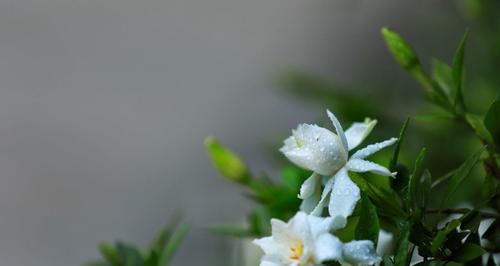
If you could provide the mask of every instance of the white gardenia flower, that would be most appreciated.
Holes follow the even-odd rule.
[[[336,261],[353,265],[371,265],[380,261],[380,257],[376,254],[373,243],[367,240],[353,241],[344,244],[336,237],[330,233],[330,231],[339,229],[345,226],[346,221],[341,217],[332,218],[332,217],[325,218],[309,215],[303,212],[298,212],[288,223],[275,219],[271,219],[272,229],[272,236],[254,240],[255,244],[261,247],[265,254],[261,260],[260,266],[308,266],[323,265],[322,263],[328,261]]]
[[[283,147],[279,150],[291,161],[300,167],[310,170],[314,172],[302,185],[299,196],[303,201],[301,209],[314,215],[321,215],[323,208],[329,199],[328,209],[332,217],[340,215],[346,218],[351,214],[360,198],[360,190],[351,180],[348,175],[348,171],[357,172],[370,172],[384,176],[390,176],[394,177],[396,173],[392,173],[384,166],[365,160],[365,158],[395,143],[398,139],[392,138],[382,142],[370,145],[357,151],[349,157],[348,153],[359,145],[368,135],[376,124],[376,120],[367,119],[363,122],[356,122],[344,132],[338,120],[328,109],[327,113],[335,128],[336,134],[324,128],[314,125],[302,124],[297,127],[292,136],[286,139]],[[325,187],[321,193],[321,184]]]

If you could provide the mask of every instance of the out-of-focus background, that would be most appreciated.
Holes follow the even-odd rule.
[[[252,168],[274,173],[267,145],[285,135],[299,122],[310,121],[324,112],[325,106],[311,104],[287,95],[276,81],[280,75],[291,69],[305,70],[347,87],[366,86],[390,100],[399,89],[410,87],[407,101],[401,104],[410,114],[420,98],[417,86],[400,68],[387,53],[379,32],[382,26],[392,26],[405,36],[423,55],[450,58],[468,22],[457,1],[279,0],[147,0],[143,1],[121,0],[2,0],[0,4],[0,264],[12,266],[57,266],[78,265],[98,257],[96,246],[99,241],[120,239],[145,244],[176,209],[182,209],[186,220],[194,226],[175,258],[174,265],[228,265],[231,241],[208,233],[204,228],[212,224],[240,222],[250,206],[236,187],[217,177],[207,158],[203,143],[205,136],[214,135],[240,153]]]

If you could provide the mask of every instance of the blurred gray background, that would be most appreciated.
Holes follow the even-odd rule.
[[[376,87],[416,86],[390,58],[379,35],[379,27],[386,25],[392,26],[405,35],[422,53],[449,57],[465,26],[452,4],[441,1],[421,1],[255,0],[0,0],[0,264],[11,266],[59,266],[78,265],[98,257],[96,246],[100,241],[121,239],[145,245],[175,209],[184,209],[185,217],[194,227],[175,259],[174,265],[223,265],[228,263],[230,241],[207,233],[203,228],[211,224],[241,222],[249,205],[236,187],[217,177],[208,160],[203,145],[204,136],[214,135],[243,155],[253,168],[273,171],[264,143],[286,134],[299,122],[308,121],[324,112],[323,107],[309,105],[279,92],[274,78],[292,65],[344,84],[369,84]],[[440,35],[430,34],[437,31],[449,34]]]

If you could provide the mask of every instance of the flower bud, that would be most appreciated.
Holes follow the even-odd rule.
[[[246,166],[240,158],[232,151],[221,144],[214,138],[209,137],[205,139],[205,144],[211,160],[214,166],[222,176],[228,179],[228,180],[240,183],[245,183],[249,178],[249,174],[248,170]]]
[[[334,133],[324,128],[322,128],[316,125],[300,124],[290,137],[284,141],[284,145],[280,150],[288,159],[300,167],[313,171],[322,175],[332,175],[347,163],[348,154],[343,145],[339,137]]]

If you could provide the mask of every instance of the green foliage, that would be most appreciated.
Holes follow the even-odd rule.
[[[326,81],[304,73],[294,72],[282,84],[291,92],[304,98],[335,106],[336,110],[351,121],[361,120],[367,114],[389,122],[383,134],[393,135],[399,131],[399,138],[392,153],[376,159],[382,162],[388,162],[388,168],[397,174],[394,179],[387,179],[367,173],[349,173],[349,177],[361,189],[361,199],[353,215],[347,219],[347,226],[334,233],[342,241],[365,239],[377,242],[380,229],[390,231],[396,236],[393,253],[383,258],[382,265],[409,266],[414,250],[423,260],[414,265],[477,265],[482,263],[481,256],[485,254],[491,264],[491,252],[500,250],[500,196],[499,192],[500,170],[499,166],[500,126],[500,101],[496,99],[486,112],[475,112],[467,105],[474,100],[466,93],[465,66],[465,53],[468,36],[467,30],[458,46],[451,64],[437,59],[432,59],[431,74],[427,74],[413,48],[397,33],[387,28],[382,28],[382,35],[392,56],[422,87],[427,101],[438,108],[429,107],[427,116],[439,121],[427,124],[412,120],[412,133],[408,135],[409,117],[400,128],[400,121],[404,119],[395,115],[371,98],[342,90]],[[292,166],[285,166],[281,172],[282,176],[281,183],[275,184],[267,178],[255,178],[246,170],[245,182],[237,182],[247,189],[250,198],[259,204],[250,214],[247,226],[223,226],[211,228],[216,232],[241,237],[253,237],[269,234],[269,218],[289,219],[299,208],[298,191],[303,181],[311,173]],[[422,138],[429,142],[428,149],[421,149],[413,163],[409,158],[415,158],[415,148],[423,145],[411,138]],[[479,224],[486,219],[496,219],[481,237],[479,234]],[[457,202],[467,202],[471,208],[454,208]],[[428,137],[423,132],[433,130],[435,137]],[[474,182],[485,184],[473,187]],[[335,261],[325,265],[338,265]]]
[[[451,177],[448,185],[442,198],[441,206],[445,206],[448,201],[453,194],[462,183],[469,174],[474,166],[478,163],[481,155],[484,151],[484,147],[469,157],[454,173]]]
[[[496,99],[492,104],[486,114],[484,118],[484,125],[491,135],[493,140],[497,147],[500,147],[500,100]]]
[[[410,242],[409,243],[410,233],[410,226],[409,222],[403,222],[399,228],[399,232],[396,243],[396,249],[394,257],[394,266],[405,266],[409,264],[409,261],[411,257],[410,254],[409,248]]]
[[[373,243],[377,243],[380,228],[379,223],[377,212],[375,207],[369,198],[362,192],[361,197],[360,207],[361,206],[360,216],[355,232],[355,239],[362,240],[364,239],[373,241]]]
[[[254,176],[244,167],[245,171],[239,171],[245,174],[236,179],[236,175],[226,176],[228,180],[233,181],[242,186],[246,189],[246,197],[255,202],[257,206],[247,217],[247,225],[215,225],[209,226],[209,230],[214,233],[236,237],[254,237],[263,236],[270,233],[269,218],[276,218],[286,220],[293,216],[298,209],[301,201],[297,197],[302,182],[312,173],[291,165],[286,165],[281,172],[281,178],[282,182],[278,184],[271,181],[267,176],[261,177]],[[205,142],[210,155],[215,165],[219,166],[218,170],[222,173],[221,167],[227,167],[225,160],[236,162],[243,162],[238,155],[212,138]],[[243,163],[236,163],[233,165],[243,165]],[[214,162],[220,160],[217,164]]]
[[[145,250],[141,250],[134,245],[119,241],[112,245],[105,242],[101,243],[98,248],[103,259],[102,261],[97,261],[86,264],[89,266],[166,266],[170,265],[171,260],[175,252],[178,248],[189,229],[187,225],[179,223],[178,217],[174,217],[163,229],[158,232],[149,248]]]

